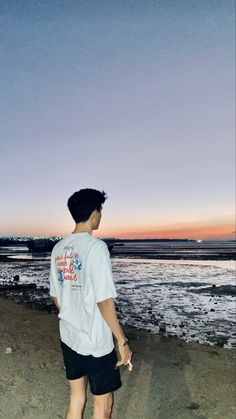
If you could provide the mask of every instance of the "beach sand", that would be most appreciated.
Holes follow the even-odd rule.
[[[125,331],[130,341],[130,345],[135,353],[133,361],[135,366],[133,372],[129,372],[127,367],[121,367],[123,387],[115,393],[115,402],[113,412],[113,419],[152,419],[156,418],[165,419],[171,418],[180,419],[189,419],[193,418],[204,419],[235,419],[236,412],[235,405],[235,350],[202,345],[195,343],[186,343],[176,339],[167,340],[159,335],[154,335],[129,327],[125,327]],[[29,419],[49,419],[64,418],[68,399],[68,387],[65,375],[59,344],[58,322],[57,315],[30,309],[0,297],[0,349],[1,353],[0,362],[0,419],[24,418]],[[85,418],[91,418],[92,412],[92,397],[88,389],[88,399]],[[11,353],[6,353],[7,348],[11,348]]]

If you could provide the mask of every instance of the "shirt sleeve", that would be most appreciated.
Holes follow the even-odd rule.
[[[109,298],[116,298],[117,296],[112,273],[112,269],[111,265],[110,256],[107,246],[101,239],[96,244],[92,250],[90,255],[89,266],[92,284],[94,292],[95,298],[96,303],[100,302]]]
[[[57,271],[55,262],[53,253],[52,251],[51,258],[50,275],[49,274],[50,284],[50,296],[53,297],[57,297],[56,287],[57,283]]]

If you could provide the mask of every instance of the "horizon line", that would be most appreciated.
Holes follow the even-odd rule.
[[[111,240],[128,241],[128,240],[133,241],[146,241],[151,240],[149,241],[161,240],[176,241],[180,240],[181,241],[194,241],[198,242],[209,241],[236,241],[236,238],[231,238],[233,239],[227,238],[215,238],[201,239],[181,237],[175,238],[167,237],[169,238],[153,238],[149,237],[143,238],[145,237],[139,238],[140,237],[132,238],[123,238],[108,236],[105,237],[101,236],[94,236],[103,239]],[[56,238],[61,239],[66,236],[58,236],[52,235],[48,236],[38,235],[31,236],[25,235],[21,235],[17,236],[0,236],[0,239],[31,239],[45,239]]]

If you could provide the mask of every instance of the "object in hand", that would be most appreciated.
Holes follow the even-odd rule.
[[[131,360],[128,360],[127,365],[129,371],[132,371],[133,369],[133,363],[132,365]]]

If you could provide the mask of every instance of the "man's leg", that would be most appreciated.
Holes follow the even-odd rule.
[[[103,395],[95,396],[94,394],[94,404],[93,419],[98,419],[111,418],[113,403],[113,393],[111,392]]]
[[[66,419],[81,419],[83,418],[83,414],[86,402],[87,377],[82,377],[82,378],[74,380],[67,380],[69,381],[70,389],[70,399],[67,412]]]

